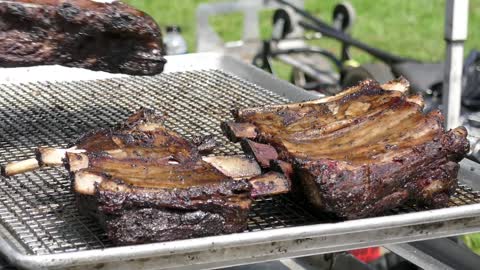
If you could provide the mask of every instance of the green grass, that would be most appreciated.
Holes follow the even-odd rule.
[[[438,61],[443,59],[445,47],[443,37],[444,15],[445,4],[444,0],[417,0],[413,1],[395,0],[380,0],[374,1],[350,0],[357,12],[357,19],[353,29],[353,36],[372,45],[403,56],[415,58],[426,61]],[[170,1],[148,0],[124,0],[132,5],[151,14],[160,25],[177,24],[181,26],[191,52],[195,51],[195,10],[197,5],[203,2],[214,2],[202,0],[184,0]],[[226,40],[238,40],[241,36],[241,27],[242,17],[239,13],[211,19],[215,29]],[[469,38],[466,44],[466,52],[473,48],[480,48],[480,34],[475,32],[476,26],[480,24],[480,0],[470,0],[469,27]],[[307,10],[325,20],[330,22],[333,6],[340,1],[332,0],[305,0]],[[262,37],[268,38],[270,31],[271,12],[262,13],[261,27]],[[338,51],[338,43],[324,39],[316,44],[333,51]],[[361,62],[373,61],[371,57],[354,49],[353,56]]]
[[[417,0],[413,1],[389,0],[366,1],[362,0],[350,0],[357,12],[357,21],[353,29],[353,36],[376,47],[407,57],[415,58],[425,61],[439,61],[444,58],[445,50],[445,43],[443,38],[445,5],[445,1]],[[466,53],[473,48],[480,48],[480,36],[476,27],[480,22],[480,0],[471,0],[470,4],[469,25],[469,35],[466,44]],[[331,17],[330,12],[337,1],[307,1],[306,6],[308,10],[326,19]],[[354,52],[354,56],[362,62],[373,61],[370,57],[358,52]]]

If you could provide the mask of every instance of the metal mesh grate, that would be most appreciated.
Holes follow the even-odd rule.
[[[64,146],[83,133],[95,128],[106,127],[123,120],[132,112],[140,107],[153,107],[170,115],[165,125],[187,137],[211,134],[224,146],[217,149],[215,154],[241,154],[240,148],[226,140],[219,130],[219,124],[230,117],[229,111],[234,108],[286,102],[287,100],[269,91],[240,79],[233,75],[216,70],[164,74],[152,77],[133,77],[107,80],[60,83],[41,83],[17,85],[0,85],[0,163],[33,157],[33,150],[39,146]],[[15,238],[28,254],[47,254],[108,247],[112,245],[94,220],[79,215],[75,205],[67,173],[62,169],[48,168],[10,178],[0,178],[0,222]],[[307,206],[287,196],[279,196],[256,201],[250,215],[248,230],[253,231],[310,224],[331,220],[328,216],[318,217],[309,213]],[[480,195],[462,186],[450,204],[457,205],[480,203]],[[400,209],[401,213],[412,209]]]

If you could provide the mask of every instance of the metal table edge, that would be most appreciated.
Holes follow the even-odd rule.
[[[316,238],[324,236],[379,230],[397,227],[421,224],[429,224],[464,218],[480,217],[480,204],[462,206],[381,217],[377,217],[360,220],[354,220],[337,223],[335,227],[328,223],[269,230],[267,237],[264,231],[242,233],[159,243],[108,248],[101,250],[92,250],[43,255],[25,255],[7,245],[5,239],[1,239],[0,251],[6,256],[9,261],[27,268],[34,266],[38,267],[67,266],[74,266],[78,262],[87,260],[91,263],[109,262],[111,258],[136,259],[199,251],[217,248],[225,248],[243,246],[280,241],[310,238]],[[425,222],[425,215],[428,215],[428,222]],[[98,256],[100,251],[103,256]],[[75,253],[75,259],[71,258]],[[48,262],[43,264],[39,262]]]
[[[166,56],[167,62],[163,73],[194,71],[212,69],[223,70],[257,85],[288,98],[292,101],[302,101],[320,97],[321,95],[313,94],[286,81],[277,78],[261,69],[243,62],[233,57],[221,53],[209,52],[204,52],[200,53],[195,53],[180,55]],[[114,78],[143,77],[87,70],[79,68],[73,68],[60,66],[56,66],[40,66],[12,68],[2,68],[0,71],[8,73],[18,74],[24,71],[34,72],[36,68],[43,71],[50,68],[57,68],[64,72],[70,73],[67,79],[51,79],[47,78],[36,81],[28,81],[25,83],[45,82],[60,83],[73,80],[79,81],[98,80],[104,80]],[[8,85],[24,84],[21,82],[2,82],[0,79],[0,84],[4,83]],[[77,79],[75,75],[77,71],[82,74]]]
[[[286,81],[280,80],[273,75],[263,70],[252,65],[247,64],[231,56],[219,53],[209,52],[203,53],[196,53],[184,55],[167,56],[167,64],[164,71],[165,73],[189,71],[203,69],[219,69],[233,74],[248,81],[285,97],[292,101],[298,102],[321,97],[321,95],[313,94]]]
[[[480,220],[480,204],[469,205],[382,217],[371,218],[360,220],[347,221],[339,223],[333,228],[330,223],[269,230],[267,234],[263,231],[209,237],[161,243],[120,247],[107,248],[103,250],[91,250],[57,254],[39,255],[27,255],[13,248],[5,237],[0,238],[0,250],[10,262],[21,267],[38,269],[39,268],[75,266],[85,262],[94,263],[108,262],[112,258],[137,259],[155,256],[161,256],[206,250],[213,248],[223,248],[245,246],[271,242],[320,237],[327,235],[335,235],[385,229],[419,224],[447,222],[459,219],[476,217]],[[183,71],[205,69],[218,69],[223,70],[288,98],[293,101],[300,101],[318,97],[286,82],[277,79],[270,74],[231,57],[215,53],[202,53],[185,56],[178,56],[166,57],[169,61],[165,72]],[[198,58],[198,65],[182,66],[182,57],[193,57]],[[210,61],[199,61],[207,56]],[[420,238],[427,239],[430,237],[426,236]],[[401,242],[405,237],[396,242]]]

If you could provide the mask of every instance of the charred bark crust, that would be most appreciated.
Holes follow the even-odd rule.
[[[370,80],[365,81],[334,96],[301,103],[248,108],[232,111],[236,123],[224,125],[243,128],[229,128],[230,138],[240,140],[246,136],[245,127],[256,131],[254,138],[249,138],[258,143],[268,144],[278,152],[278,158],[284,162],[292,163],[294,191],[300,190],[318,211],[331,212],[342,218],[352,219],[380,215],[389,210],[409,202],[433,208],[446,206],[457,185],[458,162],[463,159],[469,150],[466,128],[460,127],[446,132],[443,127],[443,116],[438,110],[426,114],[422,111],[424,103],[421,97],[407,95],[409,84],[405,79],[401,78],[382,85]],[[254,154],[257,160],[268,159],[272,162],[268,155],[257,150]]]
[[[121,245],[135,244],[177,240],[246,231],[248,215],[252,201],[245,186],[249,188],[248,183],[239,183],[239,190],[233,192],[240,194],[225,194],[202,192],[199,187],[195,190],[174,190],[162,194],[153,190],[148,193],[137,192],[136,194],[111,191],[102,191],[97,189],[96,196],[76,194],[77,207],[83,215],[90,216],[98,220],[111,240],[115,243]]]
[[[0,66],[7,67],[14,67],[55,64],[117,73],[123,73],[137,75],[149,75],[161,73],[166,62],[163,56],[164,50],[159,27],[149,16],[120,2],[106,3],[99,3],[87,0],[53,1],[42,0],[38,1],[18,0],[14,1],[0,2]]]
[[[247,178],[234,179],[203,159],[201,152],[209,149],[215,145],[210,138],[198,139],[192,142],[163,126],[164,116],[152,110],[141,109],[116,127],[89,132],[76,141],[74,146],[87,152],[80,153],[66,153],[66,164],[71,164],[70,169],[78,168],[71,172],[72,181],[78,207],[81,213],[98,219],[113,242],[122,245],[174,240],[245,231],[247,224],[247,219],[252,203],[252,185]],[[241,161],[225,164],[224,171]],[[256,163],[257,168],[259,175],[260,169]],[[250,167],[245,171],[252,172]]]
[[[417,147],[416,151],[392,162],[378,165],[372,164],[346,169],[343,162],[327,160],[297,160],[294,165],[304,193],[315,206],[323,211],[332,212],[341,217],[353,219],[379,215],[389,210],[408,202],[421,206],[425,206],[429,208],[442,208],[448,205],[449,197],[454,194],[458,184],[456,179],[459,167],[458,161],[447,158],[450,154],[447,146],[438,141]],[[457,138],[457,143],[462,145],[463,150],[469,144],[465,139]],[[445,135],[451,139],[452,132]]]
[[[120,245],[129,244],[138,244],[150,242],[158,242],[187,239],[222,234],[240,232],[246,230],[246,212],[239,213],[239,216],[235,218],[227,218],[218,213],[208,212],[200,210],[192,211],[184,211],[150,208],[141,208],[143,209],[125,211],[120,215],[105,215],[105,224],[109,238],[114,240],[115,243]]]

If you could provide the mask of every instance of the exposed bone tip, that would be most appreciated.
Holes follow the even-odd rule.
[[[255,161],[245,157],[241,156],[215,156],[211,157],[202,157],[202,160],[210,164],[225,175],[234,179],[248,179],[257,176],[261,174],[261,169],[259,165]]]
[[[229,140],[233,142],[237,142],[244,138],[253,139],[257,137],[257,130],[255,125],[248,123],[239,123],[235,122],[227,121],[221,123],[221,128],[224,134]]]
[[[40,168],[40,164],[38,163],[37,159],[33,158],[25,160],[12,162],[5,165],[1,167],[1,175],[8,177],[11,176],[35,170],[39,168]]]
[[[66,158],[67,153],[83,153],[86,151],[82,149],[77,149],[76,147],[72,147],[67,149],[47,147],[39,147],[36,149],[36,153],[37,159],[41,166],[59,166],[63,165]]]
[[[60,149],[48,147],[38,147],[36,150],[36,155],[39,162],[42,167],[44,165],[49,166],[53,166],[62,165],[63,163],[63,158],[65,157],[66,149]]]
[[[277,172],[270,171],[263,175],[250,179],[249,181],[253,188],[251,194],[251,196],[255,198],[259,197],[276,195],[283,194],[290,192],[291,188],[291,183],[289,179],[284,174]]]
[[[94,195],[95,191],[95,188],[96,184],[100,184],[104,179],[104,177],[100,175],[89,172],[83,171],[79,171],[74,174],[74,190],[79,193],[81,194],[88,195]]]
[[[77,153],[67,152],[66,155],[66,161],[65,165],[66,169],[70,171],[71,172],[75,172],[85,168],[88,168],[89,164],[89,159],[87,155],[83,153]]]
[[[278,154],[275,148],[270,145],[266,144],[258,143],[248,139],[241,139],[241,147],[243,151],[244,151],[246,155],[254,157],[259,164],[262,168],[270,168],[270,161],[278,159]]]

